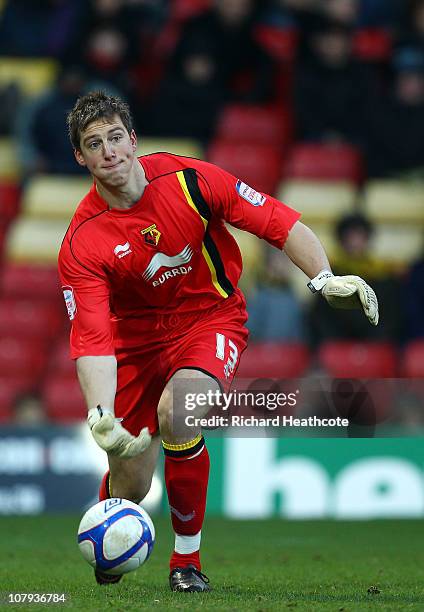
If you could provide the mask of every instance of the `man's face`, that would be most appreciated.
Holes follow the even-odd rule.
[[[418,106],[424,104],[424,78],[422,74],[418,72],[400,72],[396,81],[396,92],[398,98],[403,105],[410,106]]]
[[[319,56],[327,65],[337,67],[343,67],[348,61],[350,56],[351,44],[349,36],[339,32],[330,32],[332,31],[319,34],[314,41],[314,47]]]
[[[252,0],[215,0],[216,9],[223,20],[227,23],[235,26],[243,23],[249,15],[252,9]]]
[[[92,175],[102,183],[113,187],[117,187],[125,185],[129,177],[135,155],[137,144],[135,132],[128,133],[118,115],[111,118],[105,118],[94,121],[87,126],[85,130],[81,132],[80,141],[80,151],[75,150],[75,156],[78,163],[88,169]]]
[[[346,232],[341,241],[343,247],[346,252],[353,257],[360,257],[366,255],[369,249],[370,236],[366,230],[361,227],[353,227]]]

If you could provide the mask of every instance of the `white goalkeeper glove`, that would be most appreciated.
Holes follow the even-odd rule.
[[[371,324],[377,326],[379,319],[378,301],[374,291],[361,277],[353,275],[339,276],[335,276],[327,270],[323,270],[313,279],[307,284],[313,293],[321,290],[323,296],[332,307],[342,309],[355,309],[362,308],[364,312]]]
[[[142,429],[137,437],[128,432],[115,417],[113,411],[109,409],[98,406],[88,411],[87,421],[96,442],[101,448],[112,455],[127,459],[134,457],[146,450],[150,444],[151,438],[148,428],[146,427]]]

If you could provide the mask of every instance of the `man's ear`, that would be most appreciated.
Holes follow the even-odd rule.
[[[136,151],[137,147],[137,136],[134,130],[132,130],[130,134],[130,140],[132,145],[133,151]]]
[[[77,162],[80,166],[86,166],[86,163],[82,154],[80,150],[74,149],[74,155]]]

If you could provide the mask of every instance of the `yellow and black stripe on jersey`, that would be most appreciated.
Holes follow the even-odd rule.
[[[202,252],[211,274],[211,279],[214,286],[221,296],[227,298],[234,293],[234,288],[230,281],[225,274],[225,268],[218,249],[213,239],[210,234],[208,225],[212,215],[210,208],[203,196],[199,187],[196,170],[189,168],[182,171],[178,171],[176,174],[188,204],[201,218],[205,228],[205,233],[202,245]]]

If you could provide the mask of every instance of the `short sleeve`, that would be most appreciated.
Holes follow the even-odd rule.
[[[282,249],[290,231],[294,224],[301,217],[300,213],[270,195],[257,191],[253,188],[234,176],[218,167],[205,162],[198,162],[195,167],[199,177],[199,181],[203,196],[209,204],[213,213],[237,228],[247,231],[266,240],[275,247]]]
[[[59,255],[59,274],[68,315],[71,321],[71,330],[70,341],[71,357],[75,359],[82,356],[113,355],[114,351],[112,328],[110,318],[110,292],[107,277],[100,269],[85,267],[84,262],[80,261],[71,250],[69,242],[65,239]]]

